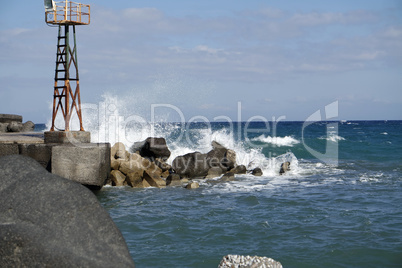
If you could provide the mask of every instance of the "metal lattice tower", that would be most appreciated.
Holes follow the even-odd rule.
[[[80,131],[84,131],[82,120],[79,79],[75,25],[88,25],[90,22],[90,6],[65,0],[65,1],[56,2],[53,0],[44,0],[45,6],[45,20],[48,25],[53,25],[58,26],[58,36],[55,73],[54,86],[53,104],[52,125],[50,131],[54,131],[55,127],[55,119],[60,110],[65,122],[65,127],[64,131],[69,131],[70,127],[69,123],[75,110],[78,117],[80,125]],[[74,43],[70,44],[72,36]]]

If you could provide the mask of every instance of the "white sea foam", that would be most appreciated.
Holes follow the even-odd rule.
[[[335,142],[342,141],[340,140],[344,140],[346,139],[338,135],[330,133],[329,135],[325,136],[319,137],[319,139],[324,139],[328,141]]]
[[[296,144],[300,143],[300,141],[299,141],[294,138],[290,136],[280,137],[274,137],[262,135],[258,137],[251,139],[254,141],[258,141],[271,144],[278,146],[288,146],[290,147]]]
[[[238,135],[228,128],[213,130],[209,127],[201,128],[190,128],[186,125],[178,123],[168,123],[161,120],[157,122],[149,122],[145,120],[145,116],[136,114],[130,101],[106,93],[102,102],[96,105],[83,107],[84,128],[91,132],[92,142],[108,142],[112,144],[119,142],[125,143],[127,150],[135,142],[144,140],[148,137],[165,137],[171,154],[167,162],[170,164],[178,156],[197,151],[205,154],[212,149],[211,142],[215,141],[236,152],[237,164],[246,166],[248,170],[258,167],[262,169],[264,176],[258,177],[251,175],[236,175],[238,179],[233,182],[218,184],[231,191],[255,191],[277,187],[288,184],[298,183],[295,178],[315,173],[314,169],[320,169],[321,167],[300,166],[297,157],[290,151],[280,156],[266,156],[262,151],[263,147],[250,146],[249,141],[238,140]],[[261,135],[253,140],[280,146],[286,146],[290,147],[301,142],[290,136],[280,137],[274,137]],[[290,171],[281,176],[279,174],[281,163],[290,161]],[[76,119],[74,127],[78,123]]]

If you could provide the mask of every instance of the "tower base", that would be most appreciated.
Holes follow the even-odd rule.
[[[47,143],[57,143],[62,144],[69,143],[73,144],[78,143],[90,143],[91,139],[90,132],[86,131],[46,131],[48,132],[44,132],[44,142]]]

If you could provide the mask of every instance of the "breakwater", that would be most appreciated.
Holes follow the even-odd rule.
[[[22,155],[30,157],[37,161],[47,170],[52,173],[60,176],[80,183],[94,189],[100,189],[104,184],[110,172],[110,143],[91,143],[90,132],[79,131],[27,132],[22,131],[6,132],[0,132],[0,156],[11,155]],[[3,124],[14,125],[14,122],[21,123],[23,117],[12,115],[2,115]],[[12,120],[5,122],[5,118]]]

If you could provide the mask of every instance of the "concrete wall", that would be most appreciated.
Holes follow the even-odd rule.
[[[52,147],[51,162],[51,172],[65,178],[76,181],[82,184],[102,187],[110,172],[110,143],[97,143],[99,144],[89,143],[91,144],[69,145],[56,145]]]
[[[10,155],[19,154],[19,150],[18,145],[17,143],[0,143],[0,157],[3,156]]]
[[[94,186],[94,188],[99,188],[103,186],[110,173],[110,143],[79,143],[75,144],[67,143],[37,143],[38,141],[33,139],[31,144],[26,139],[20,142],[15,140],[10,140],[12,136],[4,134],[0,140],[0,156],[18,154],[28,156],[34,159],[50,172],[60,176],[80,183],[89,186]]]

